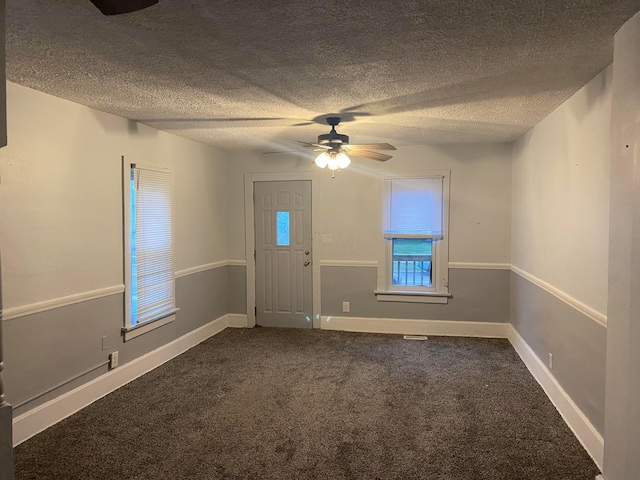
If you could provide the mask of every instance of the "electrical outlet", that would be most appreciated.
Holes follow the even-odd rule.
[[[322,237],[323,243],[326,244],[331,244],[332,242],[332,234],[323,234]]]
[[[553,368],[553,357],[552,353],[549,353],[548,358],[549,356],[548,361],[549,369],[552,370]]]
[[[345,312],[350,312],[350,302],[347,301],[343,301],[342,304],[342,311]]]
[[[106,336],[106,335],[102,337],[102,351],[109,349],[109,345],[108,336]]]
[[[109,356],[110,363],[109,366],[110,369],[116,368],[118,365],[119,358],[118,351],[114,351],[116,352],[112,352]]]

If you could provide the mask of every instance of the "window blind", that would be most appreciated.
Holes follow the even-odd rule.
[[[170,172],[142,168],[132,165],[131,172],[132,219],[131,223],[132,263],[132,303],[131,322],[133,326],[167,315],[175,310],[172,223],[173,184]]]
[[[390,184],[388,228],[384,233],[388,236],[402,235],[415,236],[442,236],[443,224],[443,177],[434,178],[400,178],[387,180]]]

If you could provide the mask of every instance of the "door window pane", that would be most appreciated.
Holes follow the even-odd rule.
[[[279,246],[290,246],[290,230],[289,211],[279,211],[276,216],[277,226],[277,239],[276,244]]]
[[[394,238],[392,241],[392,285],[421,286],[432,287],[432,239],[416,238]]]

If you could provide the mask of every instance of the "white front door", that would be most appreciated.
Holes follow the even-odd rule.
[[[256,324],[262,326],[301,328],[312,328],[312,324],[311,209],[311,181],[270,181],[254,183],[255,252],[256,277]]]

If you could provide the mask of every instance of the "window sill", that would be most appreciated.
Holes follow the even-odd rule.
[[[175,321],[175,313],[179,310],[177,309],[168,314],[153,320],[151,320],[139,325],[121,328],[124,338],[124,342],[126,342],[141,335]]]
[[[449,293],[427,292],[403,291],[389,291],[385,290],[381,291],[376,290],[374,293],[377,297],[377,301],[392,302],[415,303],[447,304],[449,298],[453,296]]]

